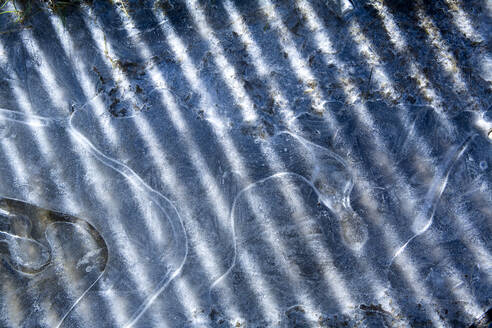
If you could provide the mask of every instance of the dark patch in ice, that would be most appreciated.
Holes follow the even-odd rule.
[[[88,232],[102,251],[103,263],[102,272],[105,268],[108,258],[108,248],[103,238],[94,226],[93,226],[85,220],[65,214],[45,209],[17,200],[6,198],[0,198],[0,218],[5,227],[0,231],[0,235],[4,238],[0,241],[8,244],[8,259],[13,268],[27,274],[36,274],[40,272],[50,265],[52,256],[51,251],[50,241],[46,234],[48,228],[55,223],[67,223],[74,224]]]

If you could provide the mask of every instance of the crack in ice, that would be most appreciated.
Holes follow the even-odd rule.
[[[209,290],[209,299],[211,299],[212,290],[232,271],[236,264],[237,260],[237,239],[234,214],[238,200],[243,194],[256,186],[274,178],[293,176],[299,178],[311,187],[320,201],[339,219],[340,225],[345,217],[339,212],[347,212],[351,215],[356,215],[350,204],[350,195],[354,186],[353,177],[349,172],[347,164],[344,159],[337,154],[326,148],[315,143],[309,141],[289,131],[280,131],[275,136],[283,134],[289,135],[297,140],[303,147],[307,149],[312,156],[315,166],[309,179],[302,175],[294,172],[288,171],[278,172],[262,179],[256,181],[250,184],[238,192],[234,198],[229,217],[231,228],[233,244],[233,258],[232,263],[227,270],[210,285]],[[331,201],[315,184],[316,177],[319,172],[321,163],[318,163],[317,157],[312,148],[316,148],[321,149],[326,152],[342,166],[344,170],[350,177],[344,187],[342,193],[342,207],[336,207]],[[367,230],[363,224],[363,242],[358,245],[351,245],[350,241],[345,241],[349,244],[348,247],[356,251],[360,249],[367,239]],[[354,222],[350,222],[352,225]],[[346,237],[342,235],[342,238]]]
[[[399,256],[414,239],[427,231],[432,225],[434,220],[434,216],[437,206],[446,187],[451,171],[456,163],[466,151],[469,144],[476,135],[469,135],[460,145],[455,147],[448,155],[441,171],[436,173],[424,199],[424,210],[414,221],[413,226],[415,234],[406,241],[395,253],[391,259],[388,266],[389,267],[393,264],[394,260]]]
[[[157,287],[152,292],[135,311],[129,321],[124,327],[129,328],[135,324],[148,309],[157,298],[181,272],[183,267],[187,260],[188,254],[188,241],[186,232],[183,221],[175,205],[165,196],[151,187],[134,171],[128,166],[113,158],[106,155],[95,146],[80,132],[73,126],[72,120],[76,111],[72,113],[68,120],[58,117],[46,117],[26,114],[10,110],[0,108],[0,120],[10,121],[34,127],[45,127],[57,123],[71,135],[80,145],[84,147],[101,163],[117,172],[138,188],[145,191],[147,196],[167,217],[172,229],[174,239],[178,242],[182,241],[180,249],[184,249],[184,255],[177,268],[166,273],[164,277],[157,283]],[[101,278],[106,272],[106,261],[104,269],[96,279],[76,300],[62,317],[56,326],[58,328],[62,325],[66,318]],[[174,213],[178,219],[177,223],[172,220],[173,215],[168,215],[161,202],[166,203]],[[7,212],[2,210],[2,213]]]

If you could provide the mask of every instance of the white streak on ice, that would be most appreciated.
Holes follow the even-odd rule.
[[[137,187],[148,193],[148,196],[164,214],[168,214],[160,202],[166,202],[177,216],[179,227],[176,227],[170,216],[166,215],[169,219],[175,240],[179,241],[181,239],[177,234],[182,234],[184,253],[183,259],[177,268],[172,272],[165,275],[157,285],[152,294],[145,299],[145,300],[133,315],[130,322],[125,327],[127,328],[132,327],[157,298],[181,272],[188,256],[188,242],[185,228],[181,216],[172,202],[166,197],[151,187],[128,166],[110,157],[105,155],[97,148],[81,133],[72,125],[73,113],[70,117],[68,123],[60,118],[54,118],[31,115],[4,109],[0,109],[0,120],[14,121],[18,123],[30,126],[33,124],[46,127],[56,123],[74,137],[74,139],[83,146],[102,163],[108,167],[116,171]],[[59,328],[63,323],[66,318],[71,312],[85,296],[90,289],[99,281],[106,271],[106,267],[97,278],[77,299],[62,317],[56,327]],[[9,233],[0,232],[4,235]]]
[[[448,181],[449,176],[455,164],[466,151],[470,142],[474,136],[467,137],[463,143],[450,152],[441,171],[436,174],[426,195],[424,201],[424,207],[423,211],[416,219],[413,225],[413,230],[416,231],[414,235],[405,242],[395,253],[388,266],[391,266],[394,261],[405,249],[411,241],[428,230],[432,224],[437,205],[444,191]]]

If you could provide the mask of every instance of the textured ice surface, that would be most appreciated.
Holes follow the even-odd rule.
[[[22,26],[5,15],[0,22],[0,326],[13,327],[446,327],[486,326],[492,305],[492,192],[492,128],[490,70],[490,11],[481,1],[233,1],[94,2],[68,12],[64,20],[41,10]]]

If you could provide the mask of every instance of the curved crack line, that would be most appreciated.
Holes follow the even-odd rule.
[[[61,123],[61,127],[74,137],[81,145],[87,147],[89,152],[100,162],[120,174],[136,187],[147,192],[147,197],[156,204],[159,209],[166,215],[173,231],[173,237],[178,243],[182,239],[184,251],[183,258],[178,266],[172,273],[167,272],[157,285],[152,294],[148,296],[131,317],[129,322],[123,327],[130,328],[135,324],[158,297],[181,272],[188,257],[188,239],[184,223],[175,205],[166,197],[151,187],[134,171],[128,166],[104,154],[95,146],[80,132],[73,126],[72,120],[76,111],[71,114],[67,122],[64,118],[29,115],[22,113],[0,108],[0,119],[2,119],[34,127],[49,126],[55,123]],[[60,320],[56,327],[59,328],[67,317],[80,302],[94,285],[99,281],[106,271],[107,265],[94,282],[82,293]],[[160,203],[161,201],[167,203],[178,219],[177,228],[176,223]],[[110,260],[108,255],[106,263]],[[181,237],[177,236],[180,232]]]
[[[102,271],[98,276],[91,284],[90,286],[85,289],[82,293],[75,301],[63,316],[55,328],[59,328],[63,323],[66,318],[80,302],[85,296],[96,284],[102,277],[106,271],[107,265],[109,261],[109,249],[104,239],[95,228],[89,223],[83,220],[79,219],[89,226],[93,228],[94,231],[98,233],[99,238],[104,244],[106,251],[105,257],[104,267]],[[48,227],[57,223],[58,222],[64,222],[62,221],[58,221],[49,224],[46,229],[45,234],[46,237]],[[49,244],[51,249],[52,245],[47,237],[47,239]],[[70,223],[74,224],[75,223],[69,222],[65,223]],[[89,233],[92,234],[90,230]]]
[[[15,270],[27,275],[34,275],[44,270],[48,265],[52,264],[52,259],[53,245],[47,233],[50,227],[58,223],[65,223],[80,227],[87,231],[94,239],[99,244],[103,246],[102,249],[105,250],[103,255],[104,261],[103,266],[103,270],[91,285],[82,292],[82,293],[67,311],[56,327],[60,326],[68,315],[93,286],[97,283],[104,273],[108,262],[108,247],[104,239],[97,229],[90,223],[77,217],[54,211],[49,210],[50,215],[47,219],[53,222],[48,223],[44,229],[44,237],[49,246],[43,244],[32,238],[20,236],[10,233],[4,231],[0,231],[0,235],[6,236],[8,238],[12,238],[30,241],[41,246],[43,248],[47,249],[48,255],[47,261],[40,267],[36,269],[28,268],[22,265],[11,264]],[[21,200],[13,198],[3,198],[9,202],[15,202],[24,204],[28,204]],[[2,208],[0,211],[2,215],[7,216],[16,215]],[[0,242],[5,242],[9,243],[9,241],[1,240]],[[30,206],[37,206],[29,204]]]
[[[299,141],[311,154],[315,161],[317,157],[314,151],[308,146],[321,149],[327,153],[341,164],[346,172],[349,173],[350,177],[345,186],[343,192],[343,206],[348,210],[353,211],[350,204],[350,195],[354,186],[353,176],[349,170],[348,164],[346,162],[342,157],[329,149],[325,147],[310,141],[296,134],[289,131],[281,131],[276,135],[285,134],[290,135]],[[319,166],[320,165],[316,164],[313,172],[313,176],[310,181],[314,184],[314,178],[319,171]],[[332,209],[332,207],[325,203],[328,208]]]
[[[47,218],[50,222],[45,226],[43,233],[48,246],[31,237],[30,239],[31,231],[31,226],[27,232],[27,236],[22,236],[5,231],[0,231],[0,235],[10,238],[24,240],[35,243],[43,248],[46,248],[48,252],[48,258],[42,266],[36,269],[26,267],[20,264],[11,264],[16,271],[19,271],[24,274],[34,275],[44,270],[47,266],[51,264],[52,260],[53,245],[50,240],[47,234],[49,228],[58,223],[65,223],[80,227],[90,234],[98,244],[103,245],[102,249],[106,250],[103,256],[105,259],[104,267],[106,267],[108,255],[107,254],[108,247],[104,239],[97,229],[90,223],[85,220],[59,212],[47,209],[50,214]],[[14,198],[2,198],[8,202],[15,202],[30,205],[28,206],[38,207]],[[1,209],[1,214],[8,217],[17,215],[4,209]],[[0,240],[0,242],[9,243],[9,240]]]
[[[237,238],[235,228],[235,221],[234,214],[238,200],[243,194],[257,185],[274,178],[286,176],[293,176],[299,178],[306,183],[313,189],[317,196],[323,203],[328,208],[338,217],[338,212],[329,204],[327,204],[326,199],[314,184],[313,180],[316,175],[314,173],[312,178],[308,179],[302,175],[291,171],[284,171],[282,172],[278,172],[265,178],[255,181],[239,191],[234,198],[229,217],[231,228],[233,243],[233,254],[234,252],[232,263],[227,270],[210,285],[208,296],[210,301],[212,291],[233,269],[237,261]],[[353,178],[344,159],[329,149],[307,140],[289,131],[281,131],[274,135],[287,134],[298,140],[311,154],[316,161],[316,156],[309,146],[322,149],[327,152],[342,165],[345,171],[349,173],[350,177],[343,191],[343,205],[344,209],[355,213],[350,204],[350,195],[354,185]],[[316,170],[318,166],[317,164],[315,170]]]
[[[123,327],[128,328],[133,326],[141,317],[157,298],[181,272],[187,260],[188,254],[188,240],[183,221],[175,205],[166,197],[151,187],[134,171],[126,165],[110,157],[105,155],[96,147],[81,133],[73,127],[72,122],[75,112],[70,117],[68,124],[68,131],[74,138],[88,148],[92,153],[100,162],[114,170],[120,174],[136,187],[146,191],[151,195],[147,195],[167,217],[171,225],[174,239],[178,242],[182,239],[177,236],[177,228],[172,219],[173,216],[167,215],[167,211],[161,206],[160,201],[167,203],[178,219],[179,230],[182,235],[184,245],[182,245],[185,251],[181,262],[178,267],[171,274],[167,273],[161,280],[152,294],[147,297],[132,316],[129,322]],[[59,328],[60,324],[56,327]]]
[[[45,263],[35,268],[26,266],[20,263],[14,263],[13,264],[11,260],[7,262],[13,267],[11,268],[23,274],[30,275],[34,275],[44,270],[51,263],[52,255],[52,249],[47,250],[47,246],[32,238],[26,237],[21,236],[4,231],[0,231],[0,236],[6,237],[5,239],[1,239],[0,243],[5,243],[9,248],[9,253],[12,240],[20,240],[29,242],[34,244],[41,249],[41,253],[44,251],[48,253],[48,258]],[[11,259],[12,258],[12,254],[10,254]]]
[[[477,134],[471,134],[458,146],[454,148],[448,156],[441,172],[437,172],[434,177],[424,199],[424,215],[418,216],[414,222],[414,227],[417,232],[411,237],[395,252],[388,265],[389,268],[393,264],[395,259],[400,255],[413,240],[428,230],[434,222],[434,216],[437,206],[446,187],[450,174],[456,163],[466,151],[470,143]],[[427,218],[426,222],[420,219],[424,216]],[[423,225],[422,227],[418,227],[418,225]]]

